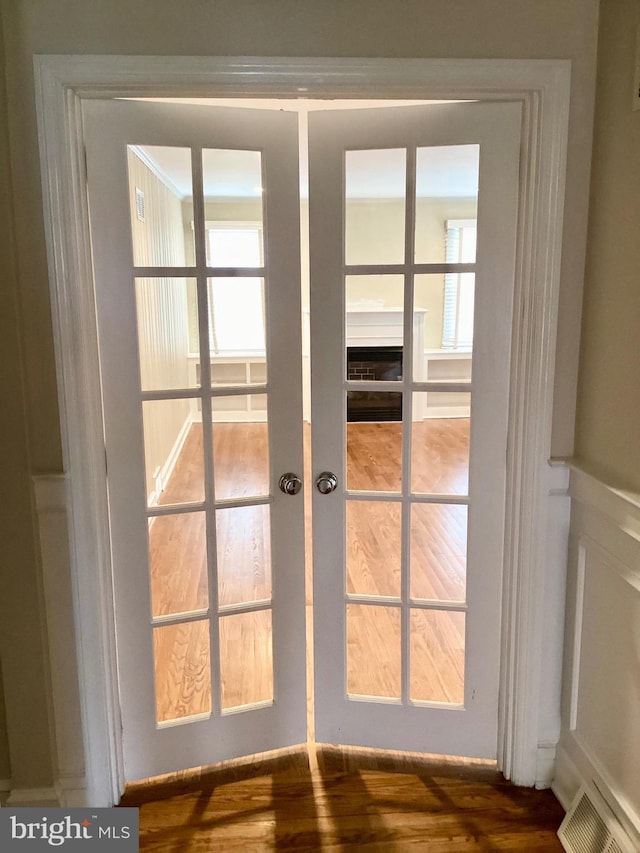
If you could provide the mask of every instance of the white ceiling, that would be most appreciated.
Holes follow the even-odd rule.
[[[423,149],[418,152],[417,189],[418,197],[455,198],[474,197],[477,191],[478,146],[466,145]],[[364,199],[385,198],[402,198],[404,193],[404,157],[396,150],[373,150],[361,152],[349,158],[347,197]],[[437,102],[411,101],[394,101],[248,100],[183,99],[175,102],[208,106],[223,105],[239,108],[284,109],[298,112],[300,132],[300,178],[301,196],[308,197],[308,164],[306,140],[307,115],[309,111],[321,109],[351,109],[425,104]],[[205,196],[229,199],[243,199],[258,198],[261,193],[256,169],[247,168],[246,153],[228,150],[216,153],[216,164],[205,169]],[[155,164],[155,168],[182,197],[190,197],[192,193],[189,154],[187,149],[143,147],[144,155]],[[174,99],[154,99],[170,102]]]

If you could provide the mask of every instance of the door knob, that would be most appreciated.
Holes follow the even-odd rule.
[[[284,494],[295,495],[302,489],[302,483],[299,477],[295,473],[289,472],[282,475],[279,480],[279,487]]]
[[[328,494],[332,492],[337,488],[338,482],[337,476],[331,472],[325,471],[318,475],[316,482],[316,487],[321,494]]]

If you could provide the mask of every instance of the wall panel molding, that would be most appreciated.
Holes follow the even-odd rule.
[[[640,850],[640,719],[637,706],[640,700],[639,671],[640,639],[640,502],[637,495],[611,486],[576,464],[572,464],[570,479],[572,510],[568,588],[562,729],[552,789],[566,808],[582,783],[593,783]]]
[[[8,801],[9,805],[50,802],[53,798],[56,805],[73,806],[85,804],[84,748],[76,658],[78,654],[71,582],[68,570],[69,550],[67,508],[68,499],[67,478],[63,475],[39,475],[32,478],[38,524],[51,678],[51,687],[55,737],[53,764],[56,783],[52,789],[41,792],[12,790]]]

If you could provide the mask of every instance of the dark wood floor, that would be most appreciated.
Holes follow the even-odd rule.
[[[350,851],[354,850],[403,851],[410,849],[438,853],[457,851],[562,851],[556,833],[564,812],[551,792],[516,787],[505,781],[490,762],[311,746],[209,771],[203,769],[129,787],[121,805],[140,807],[140,850],[177,853],[290,850],[305,851]]]

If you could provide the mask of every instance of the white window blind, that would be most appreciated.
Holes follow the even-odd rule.
[[[215,354],[257,353],[262,355],[265,351],[265,327],[263,282],[261,278],[217,277],[209,280],[209,331],[211,351]],[[262,267],[262,227],[254,223],[207,222],[208,255],[211,264],[217,267]]]
[[[446,273],[444,279],[444,294],[442,340],[442,347],[452,349],[468,349],[472,348],[473,332],[475,277],[474,273]],[[445,263],[470,263],[475,261],[476,252],[477,220],[447,220],[446,225]]]

